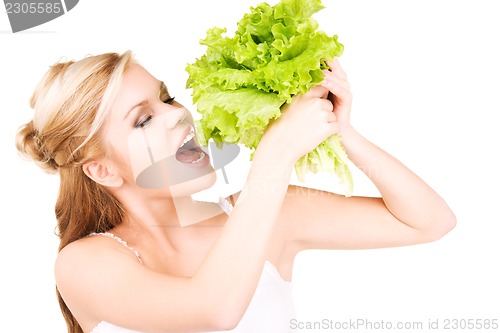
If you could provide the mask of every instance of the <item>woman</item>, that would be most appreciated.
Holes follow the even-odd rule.
[[[287,332],[293,315],[289,286],[294,258],[298,252],[307,249],[357,249],[408,245],[437,240],[454,227],[455,217],[441,197],[397,160],[361,136],[350,124],[351,95],[346,77],[337,60],[330,62],[322,84],[299,96],[283,110],[283,115],[269,126],[255,152],[250,171],[242,191],[228,198],[235,206],[195,202],[190,195],[210,187],[216,179],[207,157],[193,142],[193,120],[187,111],[170,96],[165,85],[150,74],[133,59],[130,51],[120,55],[112,53],[87,57],[79,61],[54,64],[40,82],[31,100],[35,113],[33,120],[20,128],[17,139],[18,149],[45,169],[60,174],[60,189],[56,211],[61,242],[55,270],[60,303],[70,332],[199,332],[229,330],[236,332]],[[350,197],[288,185],[295,161],[333,134],[342,134],[342,142],[352,162],[366,172],[381,193],[382,198]],[[165,160],[164,169],[147,177],[154,182],[165,176],[166,184],[152,189],[138,180],[160,160]],[[189,170],[187,178],[176,182],[183,170]]]

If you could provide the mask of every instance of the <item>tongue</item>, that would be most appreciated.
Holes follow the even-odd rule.
[[[197,160],[201,157],[201,152],[199,152],[193,149],[194,150],[186,149],[180,149],[176,154],[176,159],[181,162],[186,163],[191,163]]]

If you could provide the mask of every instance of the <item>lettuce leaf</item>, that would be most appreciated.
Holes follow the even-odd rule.
[[[233,37],[224,36],[228,29],[215,27],[208,30],[205,38],[199,42],[207,47],[205,54],[186,67],[189,76],[186,84],[187,88],[192,88],[192,97],[201,118],[196,124],[200,144],[207,145],[210,139],[217,143],[223,142],[244,145],[252,150],[256,148],[270,120],[280,117],[282,105],[291,102],[295,95],[304,93],[321,82],[324,76],[322,70],[328,68],[325,61],[341,55],[344,50],[336,35],[331,37],[319,30],[317,21],[310,16],[324,8],[320,0],[282,0],[273,7],[264,2],[252,8],[237,24],[237,29]],[[336,175],[344,185],[346,197],[352,194],[352,179],[348,164],[349,160],[340,142],[340,137],[335,135],[322,142],[316,149],[299,159],[295,167],[299,180],[304,181],[307,173],[328,172]]]

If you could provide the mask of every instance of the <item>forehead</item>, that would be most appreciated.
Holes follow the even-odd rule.
[[[155,94],[157,95],[160,82],[145,69],[141,66],[133,63],[125,72],[120,86],[117,93],[115,101],[112,108],[112,115],[114,116],[119,114],[124,115],[135,105],[143,101],[148,99]]]
[[[157,83],[158,81],[152,74],[148,72],[145,68],[138,64],[132,63],[127,69],[124,74],[123,81],[122,79],[121,89],[126,89],[130,86],[134,86],[141,85],[147,83]]]

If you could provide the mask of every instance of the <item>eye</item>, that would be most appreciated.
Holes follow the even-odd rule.
[[[162,81],[161,84],[159,95],[159,99],[164,103],[167,104],[171,104],[174,102],[175,98],[175,97],[170,96],[170,95],[166,86]]]
[[[161,99],[163,103],[164,102],[166,104],[171,104],[175,101],[175,97],[170,97],[170,96],[167,98]]]
[[[149,125],[151,122],[153,118],[153,116],[149,114],[148,114],[139,118],[134,126],[136,128],[141,129]]]

